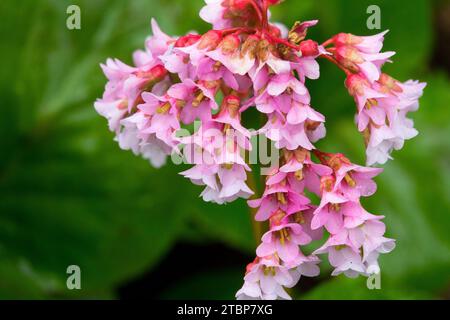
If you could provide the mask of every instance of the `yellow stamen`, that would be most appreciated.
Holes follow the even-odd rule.
[[[225,163],[224,165],[223,163],[223,167],[228,170],[231,170],[233,168],[233,164],[231,163]]]
[[[299,171],[298,169],[295,173],[295,175],[296,179],[300,181],[303,180],[303,172],[301,168]]]
[[[227,123],[224,125],[223,132],[227,133],[225,132],[229,132],[227,131],[230,130],[231,127],[230,124]]]
[[[368,99],[366,103],[365,107],[369,110],[373,107],[378,105],[378,101],[376,99],[370,98],[372,99]]]
[[[165,103],[159,107],[157,108],[156,112],[159,114],[164,114],[168,112],[169,111],[171,106],[169,102],[167,102]]]
[[[305,222],[305,220],[303,214],[300,212],[299,212],[295,214],[295,222],[302,224],[306,223]]]
[[[186,101],[182,100],[176,100],[176,107],[180,109],[181,108],[182,108],[186,105]]]
[[[281,246],[282,245],[286,244],[285,243],[285,236],[283,230],[283,229],[279,231],[280,239]]]
[[[286,204],[287,202],[283,193],[277,193],[277,197],[278,201],[282,204]]]
[[[356,184],[355,180],[351,177],[350,173],[347,173],[344,178],[345,178],[345,180],[349,186],[353,188],[354,186],[355,188]]]
[[[336,212],[340,211],[341,207],[341,205],[337,203],[333,203],[335,204],[330,204],[332,210],[336,211]]]
[[[194,107],[198,107],[204,98],[205,97],[203,92],[201,90],[199,93],[194,99],[192,103],[193,108]]]
[[[222,65],[223,64],[219,61],[216,61],[213,66],[213,70],[217,72],[218,71],[219,71]]]

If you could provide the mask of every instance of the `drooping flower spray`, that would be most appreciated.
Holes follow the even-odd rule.
[[[373,179],[383,170],[354,164],[342,154],[332,154],[317,149],[313,144],[326,136],[325,116],[312,107],[306,80],[320,78],[318,58],[330,61],[346,74],[345,86],[356,103],[356,125],[366,144],[367,165],[383,164],[390,158],[391,151],[401,149],[405,141],[418,134],[407,114],[416,110],[425,85],[416,81],[399,82],[380,70],[395,52],[381,52],[386,32],[366,37],[340,33],[321,44],[307,38],[307,31],[319,21],[298,22],[289,30],[280,24],[270,22],[268,7],[278,4],[280,0],[206,0],[206,5],[200,12],[201,18],[211,24],[213,29],[203,34],[191,34],[172,38],[161,31],[156,22],[152,20],[153,35],[145,41],[145,50],[135,51],[133,67],[110,58],[102,68],[108,80],[103,97],[94,104],[97,112],[108,120],[109,126],[121,148],[148,159],[154,167],[162,166],[170,155],[181,154],[192,167],[181,174],[203,188],[202,200],[222,204],[255,195],[249,180],[252,172],[245,155],[252,150],[251,136],[261,135],[272,141],[279,152],[277,164],[272,166],[265,177],[263,194],[247,202],[254,212],[256,223],[265,221],[269,228],[262,236],[254,261],[247,266],[243,287],[236,294],[237,299],[291,299],[285,289],[296,285],[301,276],[313,277],[318,275],[320,259],[326,255],[333,269],[332,275],[344,274],[350,277],[379,273],[378,256],[395,248],[395,240],[384,237],[386,229],[381,216],[371,214],[362,207],[360,199],[375,194],[376,185]],[[256,109],[264,120],[259,129],[251,130],[242,123],[242,116],[248,109]],[[301,248],[325,236],[329,237],[325,243],[309,255]],[[196,120],[200,123],[189,134],[179,135],[180,131],[190,127]],[[310,194],[316,194],[320,201],[313,205]]]

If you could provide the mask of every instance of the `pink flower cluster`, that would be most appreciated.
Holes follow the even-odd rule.
[[[342,33],[332,38],[329,42],[333,47],[327,49],[340,64],[349,70],[345,84],[357,105],[357,113],[356,120],[359,132],[363,132],[367,147],[366,151],[367,165],[384,164],[390,159],[392,150],[398,150],[402,148],[405,140],[415,137],[418,133],[413,126],[413,121],[406,117],[407,113],[418,110],[418,100],[422,95],[426,84],[410,80],[404,83],[399,82],[386,74],[382,73],[381,68],[396,52],[389,52],[381,53],[384,37],[387,31],[374,36],[363,37]]]
[[[326,136],[325,117],[311,106],[311,98],[306,85],[308,79],[318,79],[320,75],[318,57],[330,60],[347,74],[346,86],[357,103],[356,123],[366,139],[368,165],[386,162],[392,150],[401,148],[404,141],[418,134],[406,113],[417,110],[425,84],[412,81],[401,83],[380,71],[394,52],[381,53],[385,32],[368,38],[341,33],[320,45],[307,37],[308,29],[318,24],[317,20],[295,23],[290,30],[280,24],[270,22],[269,8],[280,0],[206,0],[206,4],[199,15],[214,28],[203,34],[190,33],[180,37],[171,37],[162,32],[156,22],[152,20],[153,35],[146,40],[144,50],[135,51],[132,67],[116,59],[108,59],[102,68],[108,80],[103,97],[95,102],[96,111],[108,120],[109,127],[120,147],[148,159],[154,167],[162,166],[169,156],[179,156],[192,167],[180,174],[204,188],[201,197],[206,201],[222,204],[241,198],[247,199],[254,194],[249,177],[252,173],[247,157],[254,147],[251,140],[256,134],[268,138],[279,152],[277,164],[273,165],[265,180],[265,189],[261,198],[247,201],[255,214],[256,223],[265,222],[269,226],[256,250],[256,258],[247,268],[243,286],[236,294],[237,299],[291,299],[285,289],[296,285],[301,276],[313,277],[319,274],[319,255],[327,253],[330,264],[334,267],[333,275],[344,274],[350,277],[381,272],[377,261],[379,255],[394,249],[394,240],[384,237],[385,227],[381,216],[372,215],[361,206],[360,198],[372,195],[377,190],[373,179],[382,170],[353,164],[341,154],[330,154],[317,150],[314,144]],[[264,120],[256,131],[246,127],[243,115],[249,109],[256,109]],[[323,246],[312,252],[305,249],[324,237],[324,233],[330,236]],[[315,205],[309,196],[312,192],[321,200]]]
[[[255,218],[259,221],[269,220],[269,231],[264,234],[256,251],[258,258],[248,267],[244,285],[237,293],[237,299],[290,299],[284,289],[294,286],[299,280],[301,275],[312,277],[320,274],[317,264],[321,261],[316,255],[327,253],[330,264],[334,267],[333,276],[342,273],[349,277],[379,273],[378,256],[382,253],[390,252],[395,246],[394,240],[384,237],[385,225],[380,221],[383,217],[370,214],[361,206],[360,197],[371,196],[376,190],[376,185],[372,179],[383,170],[377,168],[363,167],[353,164],[341,154],[327,154],[316,150],[315,153],[323,164],[317,164],[311,161],[310,152],[304,148],[292,151],[284,150],[282,166],[273,170],[266,182],[266,189],[261,199],[248,201],[250,206],[258,209]],[[322,238],[325,230],[330,236],[325,244],[309,255],[302,254],[300,247]],[[318,206],[314,206],[305,195],[305,190],[315,193],[322,199]]]

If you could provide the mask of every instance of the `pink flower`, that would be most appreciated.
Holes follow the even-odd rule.
[[[260,221],[264,221],[268,219],[279,209],[289,215],[309,208],[308,205],[310,202],[308,198],[294,190],[288,185],[277,183],[267,187],[262,197],[263,198],[248,201],[248,205],[253,208],[259,208],[255,217],[255,220]]]
[[[363,257],[362,261],[369,267],[373,268],[377,257],[381,253],[387,253],[391,251],[395,248],[395,240],[384,237],[384,235],[386,228],[384,223],[379,220],[370,220],[357,227],[348,230],[348,237],[353,248],[362,248]],[[375,273],[379,273],[379,266],[378,271],[371,269]],[[367,273],[373,273],[372,271]]]
[[[239,91],[240,87],[238,82],[234,74],[225,67],[220,61],[216,61],[208,57],[204,57],[204,58],[200,60],[198,65],[197,72],[197,76],[202,80],[212,81],[223,80],[224,84],[234,90]]]
[[[314,26],[318,24],[318,20],[311,20],[309,21],[299,22],[297,21],[291,29],[288,36],[289,40],[293,43],[299,44],[297,43],[299,43],[306,38],[307,32],[309,28]]]
[[[289,112],[291,105],[294,101],[300,103],[309,104],[310,98],[308,91],[302,82],[298,81],[292,74],[281,74],[271,77],[270,78],[266,72],[261,71],[255,84],[255,91],[261,91],[261,88],[266,87],[255,99],[255,105],[260,112],[267,113],[272,113],[276,111],[287,113]]]
[[[383,45],[384,35],[388,32],[386,31],[377,35],[367,37],[355,36],[351,34],[340,33],[333,38],[333,42],[335,45],[335,50],[334,54],[337,60],[344,66],[354,72],[360,72],[366,76],[368,80],[372,83],[380,78],[381,73],[380,70],[381,66],[386,62],[396,53],[394,52],[379,53]]]
[[[161,140],[157,138],[155,134],[142,133],[143,128],[148,125],[148,119],[143,112],[138,112],[120,121],[121,129],[117,134],[115,139],[123,150],[131,150],[136,155],[142,155],[142,157],[150,161],[151,164],[155,167],[160,167],[165,164],[166,158],[171,152],[172,148]]]
[[[247,272],[244,278],[245,283],[241,289],[236,294],[237,300],[249,300],[253,299],[262,300],[274,300],[279,299],[286,300],[290,300],[291,298],[284,289],[284,287],[291,287],[295,284],[294,279],[288,269],[280,264],[277,258],[273,256],[262,258],[256,258],[254,262],[247,267]]]
[[[380,220],[370,220],[357,227],[349,229],[342,229],[339,233],[332,235],[328,241],[320,248],[313,253],[318,254],[328,253],[330,263],[335,269],[331,275],[337,275],[344,272],[348,277],[355,277],[359,274],[366,275],[373,273],[379,273],[380,271],[377,259],[380,253],[387,253],[393,250],[396,242],[392,239],[386,238],[383,235],[385,231],[385,226]]]
[[[303,105],[299,103],[295,103],[291,110],[289,118],[287,118],[281,114],[275,112],[269,115],[269,119],[265,126],[258,131],[265,134],[270,140],[275,141],[275,146],[279,149],[285,148],[289,150],[294,150],[300,147],[309,150],[315,149],[311,141],[316,141],[323,137],[324,129],[321,125],[325,120],[323,116],[313,110],[307,105]]]
[[[206,4],[200,11],[200,17],[205,21],[212,24],[213,29],[224,29],[234,27],[256,27],[262,22],[261,18],[255,10],[257,7],[259,12],[262,8],[262,1],[248,0],[205,0]],[[268,0],[269,6],[279,2],[279,0]],[[269,25],[270,29],[276,26]]]
[[[312,255],[308,257],[303,256],[293,262],[293,267],[289,271],[293,279],[293,283],[298,283],[301,277],[301,276],[312,277],[317,277],[320,273],[320,269],[317,264],[321,261],[315,256]]]
[[[334,168],[336,178],[334,190],[336,192],[340,192],[345,195],[346,198],[350,200],[356,200],[360,197],[367,197],[373,195],[376,191],[377,187],[375,182],[372,179],[384,170],[379,168],[364,167],[353,164],[341,154],[338,154],[331,159],[330,160],[330,166]]]
[[[213,166],[197,165],[191,169],[183,172],[181,174],[188,178],[190,178],[192,182],[199,185],[206,184],[206,187],[201,194],[204,201],[209,202],[213,202],[218,204],[222,204],[232,202],[238,198],[247,198],[253,194],[253,192],[246,184],[247,177],[244,166],[234,164],[229,166]],[[204,175],[206,173],[209,175]]]
[[[308,150],[299,148],[293,151],[286,150],[283,152],[284,164],[279,170],[279,172],[275,175],[281,180],[287,177],[292,185],[298,185],[295,180],[302,182],[302,186],[296,190],[302,193],[305,186],[310,191],[315,193],[320,196],[321,192],[320,187],[320,177],[329,175],[333,172],[332,169],[324,165],[314,163],[311,159],[310,153]]]
[[[241,115],[239,111],[240,107],[240,100],[237,96],[229,95],[224,98],[221,107],[221,109],[219,113],[213,117],[213,121],[224,124],[225,126],[224,131],[227,132],[231,128],[235,130],[235,137],[240,141],[239,145],[244,145],[246,150],[250,150],[251,146],[248,140],[251,136],[251,132],[241,125]]]
[[[147,38],[145,42],[145,46],[148,53],[152,56],[153,60],[160,62],[159,57],[165,53],[169,48],[170,44],[176,40],[163,32],[162,32],[159,26],[156,21],[152,18],[151,23],[152,31],[153,35]]]
[[[272,255],[276,253],[280,258],[283,261],[287,263],[294,261],[300,254],[299,245],[304,245],[311,242],[311,238],[304,232],[299,224],[295,223],[285,223],[287,224],[278,225],[271,227],[271,229],[262,236],[262,242],[257,248],[256,252],[259,257],[263,257]]]
[[[314,252],[316,254],[320,254],[327,253],[330,264],[335,268],[332,273],[332,276],[336,276],[342,273],[344,273],[347,277],[354,278],[360,274],[364,275],[366,271],[366,267],[362,261],[360,253],[354,250],[339,239],[338,240],[337,236],[329,239],[325,245]]]
[[[109,101],[101,100],[97,100],[94,105],[97,112],[108,120],[108,124],[110,131],[114,131],[116,132],[120,130],[120,121],[128,112],[128,105],[125,99],[118,99],[117,100]]]
[[[208,51],[204,54],[211,59],[222,65],[233,74],[240,75],[242,76],[247,74],[254,66],[256,62],[256,57],[247,52],[244,52],[240,47],[241,41],[239,37],[235,36],[228,36],[224,38],[214,50]]]
[[[200,11],[200,17],[205,21],[212,24],[213,29],[224,29],[232,26],[232,20],[223,18],[226,14],[227,8],[222,4],[223,0],[205,0],[206,4]]]
[[[103,98],[96,101],[95,108],[100,114],[108,119],[109,125],[111,131],[117,131],[120,129],[119,120],[125,116],[134,107],[140,102],[140,95],[143,90],[153,90],[157,84],[164,82],[167,72],[163,67],[159,65],[143,70],[131,67],[124,64],[118,60],[114,60],[108,59],[106,65],[102,65],[103,70],[109,81],[106,86]]]
[[[320,205],[315,209],[310,228],[315,229],[324,226],[331,235],[327,242],[320,248],[313,253],[316,254],[328,253],[328,257],[331,264],[335,269],[331,275],[343,273],[350,277],[354,277],[361,273],[365,275],[379,271],[377,259],[380,253],[390,252],[394,247],[394,240],[383,237],[386,228],[380,220],[384,217],[370,214],[360,205],[359,197],[373,194],[376,188],[375,184],[371,179],[381,171],[380,169],[366,168],[351,164],[349,160],[340,154],[333,155],[329,154],[321,154],[322,162],[327,158],[326,163],[334,170],[332,175],[322,177],[321,185],[322,193]]]
[[[323,196],[320,204],[315,211],[311,226],[313,230],[323,226],[331,233],[334,234],[338,233],[343,228],[347,228],[357,226],[370,219],[376,219],[376,217],[368,213],[361,205],[358,201],[350,201],[342,195],[326,192]]]
[[[194,184],[207,185],[201,195],[206,202],[213,202],[221,204],[233,201],[238,198],[247,198],[254,193],[246,184],[247,176],[246,171],[250,171],[250,167],[246,164],[241,155],[241,151],[250,147],[248,139],[244,136],[238,134],[227,134],[225,131],[231,130],[225,126],[231,124],[243,130],[236,118],[234,120],[231,115],[222,113],[215,121],[205,122],[194,135],[187,137],[179,138],[179,142],[185,144],[183,153],[189,163],[196,164],[193,168],[183,172],[181,174],[190,179]],[[232,98],[228,97],[224,103],[229,104]]]
[[[258,199],[248,201],[248,205],[253,208],[258,208],[255,218],[258,221],[265,221],[280,211],[288,216],[306,210],[310,209],[310,201],[304,194],[305,185],[310,191],[320,193],[320,176],[332,173],[332,170],[325,166],[316,164],[311,161],[309,152],[304,149],[299,149],[294,151],[285,150],[283,156],[285,164],[280,168],[273,168],[271,174],[267,177],[266,184],[266,188],[262,197]]]
[[[385,74],[381,75],[379,80],[372,85],[365,79],[363,75],[357,74],[348,77],[346,81],[347,88],[354,97],[358,107],[357,123],[359,131],[364,132],[367,144],[367,148],[366,152],[368,165],[372,165],[376,163],[383,164],[389,159],[391,159],[390,153],[394,150],[400,150],[403,146],[405,141],[414,137],[419,133],[413,127],[413,121],[405,116],[408,112],[417,110],[418,106],[418,100],[423,93],[423,90],[426,84],[410,81],[402,84]]]
[[[211,111],[217,109],[218,107],[214,97],[217,88],[213,83],[211,87],[209,83],[202,84],[200,83],[196,83],[187,78],[184,82],[173,85],[167,92],[169,96],[177,101],[181,108],[180,117],[184,124],[191,124],[196,118],[206,122],[211,119]]]
[[[125,64],[118,60],[107,59],[106,65],[101,65],[103,71],[108,79],[102,99],[98,99],[94,105],[97,112],[108,120],[108,124],[111,131],[118,131],[120,128],[120,121],[128,112],[128,101],[126,97],[126,93],[124,91],[124,83],[136,69]]]
[[[159,58],[162,62],[167,70],[173,74],[177,74],[182,81],[188,79],[197,80],[197,67],[192,64],[188,54],[182,51],[175,47],[175,48],[169,50],[163,55],[159,56]]]
[[[163,97],[159,97],[149,92],[146,92],[141,95],[145,103],[138,106],[138,109],[146,115],[150,119],[148,125],[144,128],[142,128],[142,133],[156,134],[154,135],[173,149],[179,142],[175,139],[175,132],[180,128],[180,124],[178,120],[179,112],[178,108],[176,106],[176,101],[167,96]]]

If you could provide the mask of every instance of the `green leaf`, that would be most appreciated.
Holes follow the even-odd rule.
[[[2,69],[11,86],[3,83],[0,89],[7,102],[2,108],[0,148],[5,155],[0,162],[0,241],[2,268],[0,275],[0,295],[5,298],[19,295],[23,298],[73,295],[65,287],[67,265],[78,264],[82,271],[82,290],[79,295],[87,297],[102,297],[119,284],[153,266],[171,246],[182,227],[185,216],[181,206],[192,199],[174,202],[173,183],[187,187],[188,182],[177,176],[174,167],[156,171],[146,162],[120,150],[108,132],[105,121],[95,114],[92,104],[105,82],[98,65],[103,59],[101,54],[114,44],[114,38],[121,30],[116,26],[112,27],[110,20],[137,10],[119,0],[110,6],[108,2],[79,2],[82,12],[82,30],[97,30],[93,32],[70,31],[65,28],[65,10],[70,2],[44,1],[25,1],[18,4],[10,2],[1,4],[8,19],[1,24],[12,28],[18,20],[28,21],[16,30],[20,37],[4,34],[8,47],[2,47],[2,56],[21,67],[17,71],[10,68]],[[145,22],[141,29],[148,32],[149,17],[142,15],[139,21]],[[132,46],[128,40],[120,42],[130,55]],[[26,20],[21,14],[34,7],[31,18]],[[119,55],[116,48],[108,53]],[[106,8],[105,17],[102,8]]]

